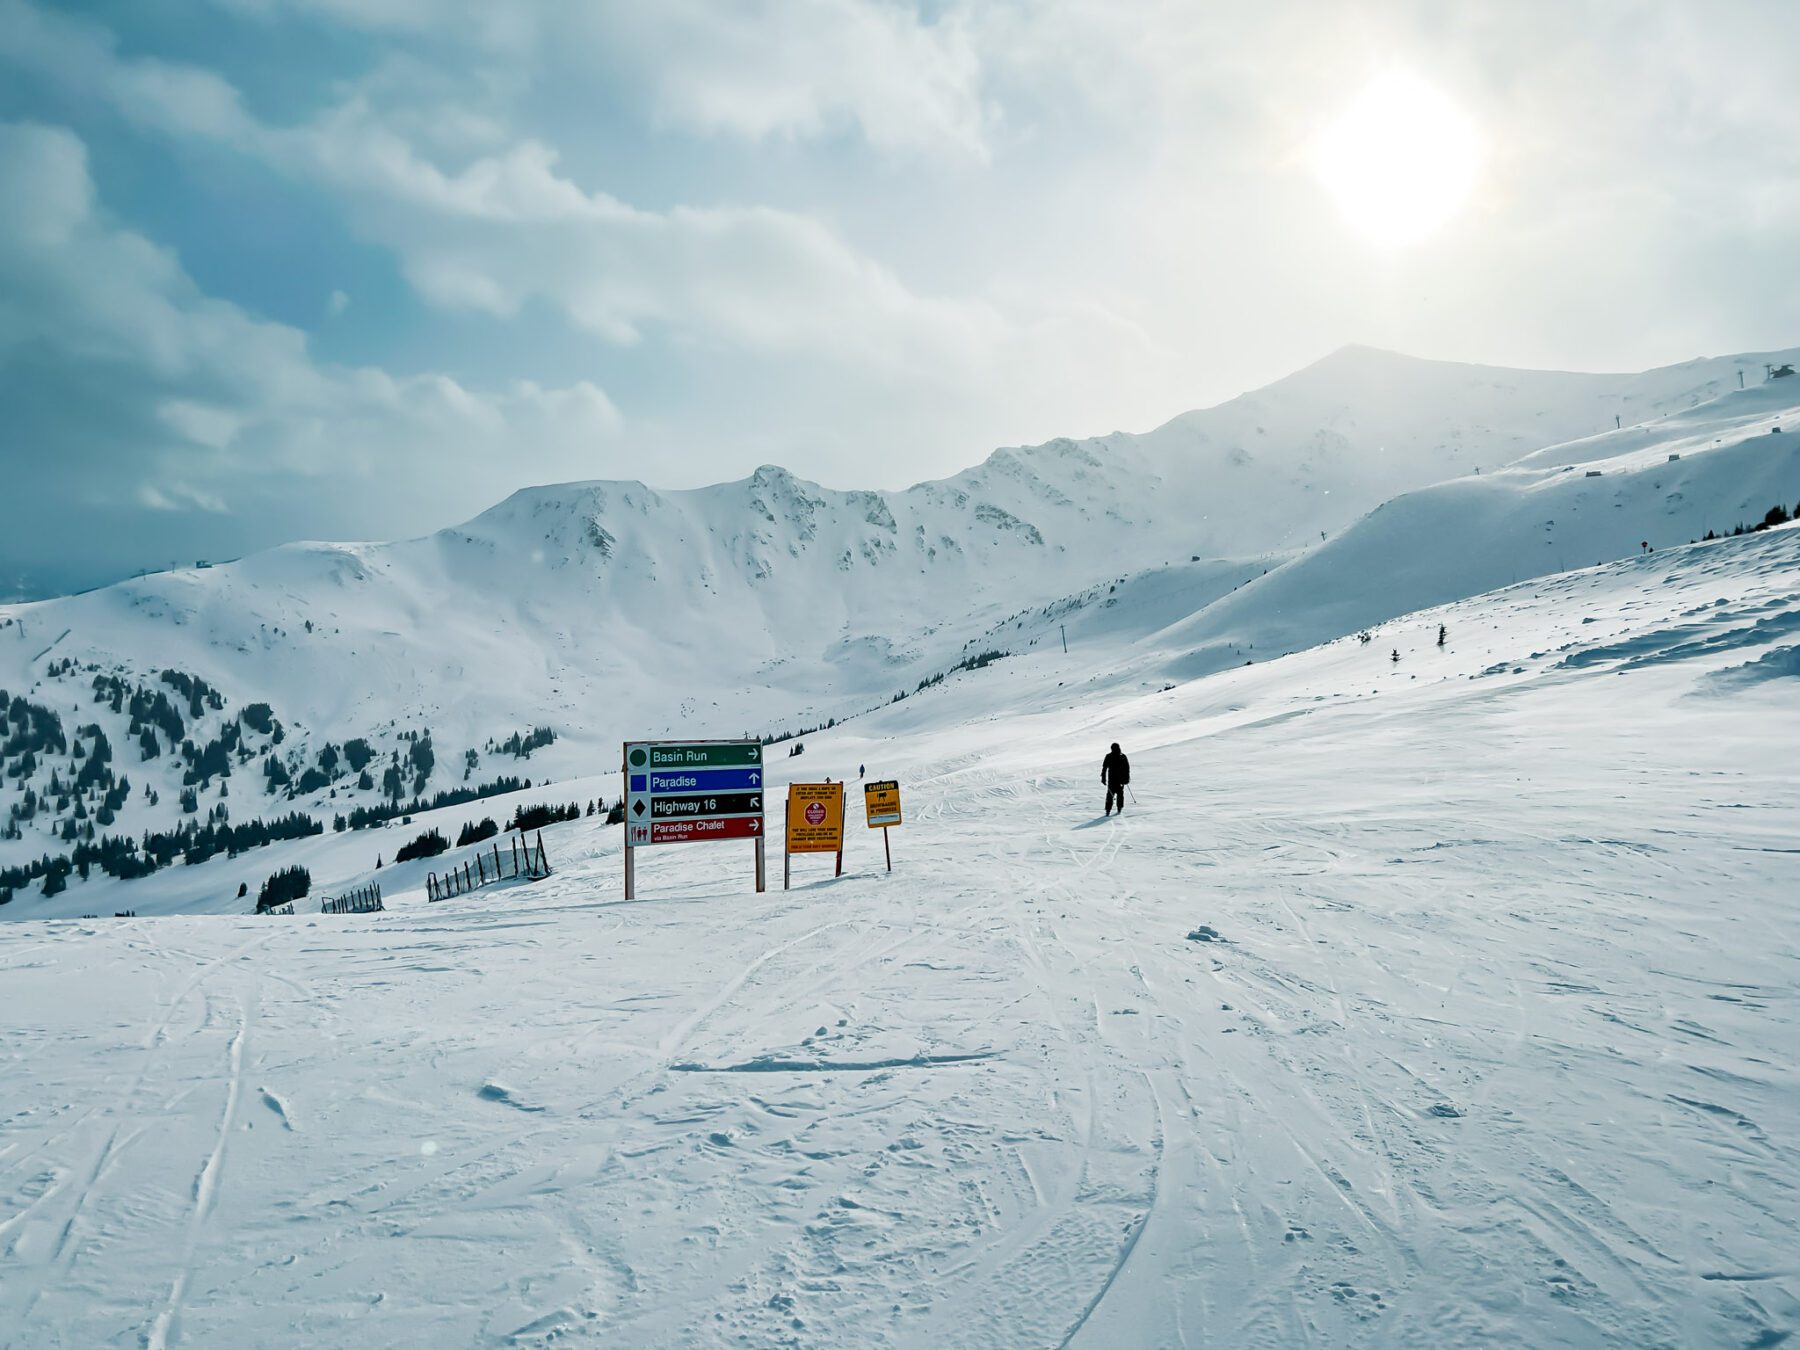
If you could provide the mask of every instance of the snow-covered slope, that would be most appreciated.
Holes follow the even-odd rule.
[[[1372,644],[1349,638],[1143,694],[1098,644],[1039,645],[816,737],[785,772],[899,777],[908,809],[887,874],[873,832],[853,827],[844,877],[803,858],[793,891],[751,894],[748,845],[659,850],[639,865],[639,901],[621,905],[618,831],[585,820],[544,831],[558,875],[535,886],[426,905],[415,874],[383,868],[391,912],[376,916],[200,917],[0,925],[8,1035],[0,1043],[0,1340],[35,1346],[223,1344],[1431,1347],[1778,1346],[1800,1329],[1792,1246],[1800,1198],[1800,889],[1791,884],[1800,832],[1800,530],[1788,528],[1565,572],[1387,621]],[[325,890],[369,878],[377,835],[269,847],[274,861],[308,858]],[[89,910],[236,879],[218,859],[129,884],[95,880]],[[1115,738],[1132,753],[1134,802],[1121,820],[1099,819],[1098,757]],[[1166,599],[1177,568],[1119,590]],[[1076,622],[1117,620],[1099,599]]]
[[[1246,648],[1268,653],[1291,651],[1382,622],[1394,616],[1546,573],[1559,572],[1760,522],[1772,505],[1800,511],[1800,391],[1777,383],[1724,396],[1691,412],[1537,452],[1503,471],[1461,478],[1389,500],[1351,528],[1188,618],[1157,642],[1185,652],[1174,672],[1189,675],[1235,663]]]
[[[1006,619],[977,641],[1009,649],[1062,641],[1108,644],[1116,654],[1111,671],[1128,668],[1147,682],[1189,678],[1328,641],[1409,613],[1541,575],[1567,571],[1757,524],[1774,505],[1800,515],[1800,379],[1749,387],[1646,423],[1541,449],[1502,469],[1458,477],[1389,499],[1342,531],[1284,558],[1231,573],[1229,590],[1217,585],[1217,570],[1195,562],[1148,569]]]
[[[1774,419],[1795,380],[1720,396],[1766,357],[1721,358],[1627,377],[1509,371],[1422,361],[1352,347],[1264,390],[1147,432],[1003,451],[958,477],[894,493],[828,491],[769,467],[740,482],[673,494],[615,482],[527,489],[463,526],[394,545],[290,545],[222,567],[156,575],[59,601],[0,608],[0,688],[55,712],[85,754],[98,727],[133,790],[107,812],[116,831],[162,830],[224,810],[234,822],[300,808],[327,817],[383,799],[382,777],[398,754],[407,797],[515,776],[569,778],[605,768],[628,734],[732,734],[800,728],[873,708],[977,652],[1061,639],[1060,624],[1150,680],[1197,673],[1558,566],[1571,566],[1733,523],[1732,511],[1781,478],[1795,438],[1766,438],[1780,455],[1750,455],[1755,419]],[[220,705],[197,704],[165,740],[228,740],[245,706],[266,701],[283,737],[243,734],[226,753],[237,776],[204,775],[188,812],[180,794],[195,770],[171,742],[141,761],[130,695],[159,692],[164,670],[204,680]],[[0,845],[0,866],[64,849],[79,795],[62,793],[75,761],[43,754],[30,772],[0,779],[0,816],[30,790],[51,803]],[[353,737],[368,740],[375,756],[366,788],[342,758],[304,790],[303,775]],[[1528,453],[1576,435],[1568,460],[1607,462],[1598,484]],[[560,737],[527,760],[494,746],[539,725]],[[128,687],[118,709],[95,700],[94,675],[118,676]],[[272,758],[295,794],[264,791]],[[1168,625],[1182,625],[1141,652],[1124,648]],[[1707,450],[1661,470],[1670,446]],[[428,731],[433,754],[416,758],[412,738]],[[1800,496],[1790,477],[1773,500]]]

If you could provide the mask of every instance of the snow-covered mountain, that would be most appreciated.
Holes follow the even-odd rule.
[[[1005,623],[985,639],[999,646],[1056,640],[1064,629],[1077,641],[1102,638],[1120,645],[1145,680],[1187,679],[1326,642],[1402,615],[1542,575],[1558,573],[1759,524],[1773,506],[1800,517],[1800,380],[1780,380],[1738,389],[1650,421],[1543,448],[1497,470],[1453,478],[1391,498],[1337,533],[1253,573],[1224,594],[1208,595],[1206,567],[1197,563],[1150,569]]]
[[[1790,424],[1800,423],[1800,380],[1760,383],[1769,353],[1720,358],[1626,376],[1495,370],[1349,348],[1269,387],[1149,431],[1001,450],[965,474],[898,492],[832,491],[768,466],[742,481],[678,493],[602,482],[525,489],[464,525],[398,544],[291,544],[225,566],[152,575],[79,596],[0,608],[0,688],[62,720],[62,750],[10,758],[0,779],[0,821],[31,793],[37,808],[0,845],[0,867],[111,828],[131,834],[220,815],[238,820],[301,808],[323,814],[515,776],[568,777],[612,767],[614,746],[631,734],[727,735],[796,729],[874,708],[976,653],[1053,640],[1100,643],[1148,681],[1194,674],[1321,640],[1414,608],[1720,528],[1799,493]],[[83,789],[68,790],[102,740],[126,794],[91,769]],[[558,737],[526,757],[503,747],[540,726]],[[159,693],[179,712],[144,736]]]
[[[890,873],[875,835],[854,820],[841,878],[825,858],[797,861],[794,889],[752,893],[748,844],[659,850],[637,864],[638,901],[621,905],[621,831],[589,818],[545,829],[554,877],[429,904],[420,862],[393,864],[393,841],[476,813],[459,807],[386,831],[325,836],[7,906],[63,920],[0,925],[7,1030],[0,1163],[0,1340],[22,1345],[342,1344],[912,1347],[1413,1347],[1778,1346],[1800,1325],[1792,1252],[1800,1192],[1800,889],[1792,884],[1800,821],[1800,530],[1791,526],[1542,578],[1388,622],[1373,645],[1349,638],[1137,697],[1100,642],[1036,647],[827,732],[773,775],[895,776],[905,793]],[[293,863],[310,868],[318,892],[379,879],[387,913],[258,919],[230,900],[237,880]],[[1098,758],[1112,739],[1131,750],[1134,798],[1123,818],[1102,819]],[[610,776],[559,785],[569,798],[602,791]]]
[[[1649,414],[1593,431],[1598,396],[1558,377],[1509,376],[1561,408],[1551,445],[1520,431],[1500,377],[1352,352],[1297,378],[1317,413],[1346,370],[1405,372],[1407,396],[1351,419],[1372,487],[1315,446],[1219,465],[1222,409],[1186,429],[1022,452],[910,494],[832,494],[774,473],[693,494],[595,484],[523,493],[461,529],[394,546],[308,546],[0,614],[0,686],[11,686],[1,771],[19,858],[176,820],[202,821],[149,878],[117,875],[118,856],[0,907],[0,953],[9,1019],[0,1139],[0,1341],[23,1344],[352,1343],[911,1346],[1777,1346],[1800,1326],[1791,1256],[1800,1184],[1795,845],[1800,827],[1800,510],[1800,379],[1737,388],[1730,364],[1637,378]],[[397,862],[396,844],[535,803],[591,800],[618,790],[610,742],[660,716],[703,731],[855,696],[883,704],[768,759],[766,787],[868,774],[902,782],[907,816],[886,852],[853,811],[843,868],[801,857],[792,888],[752,893],[750,845],[654,850],[622,905],[622,831],[591,815],[543,828],[554,875],[431,902],[425,876],[508,847],[492,839]],[[219,813],[333,812],[514,772],[557,782],[226,854]],[[291,917],[254,918],[240,888],[295,867],[314,883]],[[1120,740],[1134,761],[1127,812],[1100,817],[1099,755]],[[1472,458],[1445,468],[1414,405],[1433,400]],[[328,915],[320,899],[375,882],[384,912]],[[969,647],[1000,658],[881,696]],[[958,547],[908,551],[916,524]]]

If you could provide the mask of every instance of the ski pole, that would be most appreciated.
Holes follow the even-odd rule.
[[[1130,788],[1127,783],[1127,792],[1131,799],[1133,806],[1137,805],[1134,792]]]

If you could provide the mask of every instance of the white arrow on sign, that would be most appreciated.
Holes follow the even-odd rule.
[[[750,832],[754,834],[760,831],[760,820],[752,820],[749,826]]]
[[[748,780],[752,786],[756,786],[760,784],[760,774],[753,770],[748,776]]]

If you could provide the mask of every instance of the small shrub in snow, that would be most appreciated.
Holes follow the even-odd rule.
[[[450,844],[440,831],[435,828],[418,836],[410,842],[400,847],[394,855],[394,862],[400,863],[422,858],[434,857],[446,851]]]

